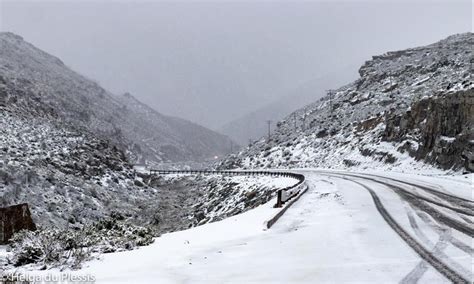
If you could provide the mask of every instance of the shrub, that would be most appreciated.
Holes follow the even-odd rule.
[[[39,265],[45,267],[65,267],[75,269],[80,268],[83,262],[98,256],[102,253],[108,253],[118,251],[131,250],[139,246],[146,246],[153,242],[153,233],[150,229],[131,225],[116,219],[108,219],[80,228],[70,228],[62,230],[56,228],[40,229],[36,231],[22,231],[14,235],[11,240],[10,246],[12,250],[12,257],[8,261],[10,265],[16,266],[20,266],[28,264]]]

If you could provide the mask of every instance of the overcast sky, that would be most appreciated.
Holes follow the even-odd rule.
[[[0,29],[17,33],[40,48],[58,57],[75,70],[97,81],[112,92],[119,94],[128,91],[160,112],[189,119],[215,129],[221,125],[263,105],[270,103],[306,82],[338,69],[361,64],[371,56],[388,51],[432,43],[451,34],[472,31],[472,0],[460,1],[397,2],[381,1],[367,2],[363,1],[327,2],[315,1],[215,2],[181,1],[177,3],[158,1],[53,1],[0,1]]]

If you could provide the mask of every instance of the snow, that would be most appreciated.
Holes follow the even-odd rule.
[[[416,86],[422,84],[424,82],[425,82],[431,78],[431,76],[428,76],[426,77],[415,81],[411,86]]]
[[[448,281],[429,265],[425,271],[419,257],[387,224],[378,212],[368,190],[348,179],[334,176],[341,172],[313,169],[301,171],[306,175],[309,189],[283,216],[271,229],[265,230],[264,223],[278,211],[273,206],[275,199],[254,209],[218,222],[207,224],[183,231],[166,234],[156,239],[154,244],[137,250],[104,255],[102,260],[91,261],[83,270],[71,272],[76,275],[93,275],[99,283],[177,283],[268,282],[275,283],[366,282],[377,283],[398,282],[403,279],[418,277],[418,283],[437,283]],[[372,182],[362,182],[375,191],[390,214],[406,231],[426,247],[431,248],[439,241],[438,233],[392,191],[385,186]],[[460,176],[431,177],[414,174],[399,174],[384,173],[387,177],[402,178],[405,182],[438,184],[440,189],[449,186],[455,188],[460,196],[466,196],[468,191],[472,193],[473,187]],[[466,274],[472,271],[471,256],[448,243],[442,252],[446,255],[445,262]],[[472,239],[453,230],[452,236],[472,247]],[[53,271],[34,271],[34,275],[45,275]],[[381,172],[365,172],[361,174],[381,175]],[[414,227],[410,224],[414,220],[420,226]],[[411,213],[414,217],[412,221],[408,217]]]
[[[440,139],[449,143],[451,143],[455,141],[457,139],[454,137],[440,136]]]
[[[439,172],[439,171],[410,173],[394,172],[389,173],[381,171],[371,171],[375,174],[403,180],[404,179],[408,179],[415,183],[426,186],[430,186],[440,191],[466,199],[471,200],[474,198],[474,174],[456,175],[451,175]],[[459,186],[452,186],[457,185]]]
[[[0,245],[0,257],[4,257],[8,255],[7,254],[6,246],[2,245]]]

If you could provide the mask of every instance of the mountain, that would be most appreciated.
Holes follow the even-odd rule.
[[[92,81],[72,71],[58,59],[36,48],[18,36],[10,33],[0,33],[0,207],[28,202],[34,220],[38,225],[64,227],[84,225],[113,215],[137,224],[156,225],[156,217],[183,203],[169,201],[173,196],[188,192],[188,186],[173,186],[179,193],[171,192],[167,186],[145,184],[143,178],[133,168],[134,162],[152,162],[207,158],[224,152],[229,145],[228,138],[185,120],[162,115],[138,101],[130,95],[116,96],[108,92]],[[161,220],[160,226],[168,223],[170,219]]]
[[[227,135],[241,145],[248,145],[249,141],[256,140],[267,134],[268,130],[267,120],[272,120],[271,129],[273,129],[278,121],[284,119],[287,115],[309,103],[323,96],[327,90],[347,82],[356,78],[356,74],[352,69],[356,70],[356,68],[347,67],[341,69],[336,72],[331,72],[314,80],[309,81],[295,89],[287,92],[283,97],[272,103],[260,108],[222,126],[218,131]]]
[[[235,155],[230,156],[219,164],[220,168],[295,167],[365,168],[413,169],[433,166],[446,169],[474,171],[474,88],[472,73],[474,37],[473,32],[451,36],[431,45],[386,53],[372,58],[359,69],[360,78],[353,82],[329,93],[323,98],[296,111],[280,122],[269,140],[261,139],[248,148]]]
[[[25,41],[19,36],[9,33],[0,33],[0,76],[6,81],[27,85],[30,91],[29,96],[20,98],[20,100],[31,100],[39,102],[54,111],[61,119],[77,126],[81,126],[100,137],[110,141],[119,148],[125,150],[129,159],[133,162],[173,162],[187,160],[202,160],[226,153],[229,149],[229,138],[190,122],[180,119],[162,115],[130,96],[118,97],[108,92],[96,83],[73,71],[64,64],[61,60],[42,51]]]
[[[134,118],[127,121],[123,121],[121,127],[123,136],[133,138],[128,148],[129,152],[136,155],[136,160],[142,163],[148,162],[154,164],[160,162],[199,161],[203,161],[212,159],[216,156],[220,156],[230,151],[230,138],[199,125],[183,119],[161,114],[138,100],[128,93],[114,98],[122,104],[120,115],[125,117]]]

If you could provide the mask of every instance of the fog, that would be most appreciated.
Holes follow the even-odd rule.
[[[107,89],[118,94],[129,92],[162,113],[182,117],[214,129],[248,112],[277,100],[306,82],[347,66],[358,66],[373,55],[388,51],[432,43],[451,34],[470,31],[472,26],[472,1],[421,2],[403,1],[398,3],[383,1],[365,2],[361,1],[331,2],[291,1],[271,2],[210,2],[182,1],[178,2],[128,1],[113,2],[105,1],[47,1],[0,1],[0,30],[17,33],[40,48],[60,58],[73,69],[98,82]]]

